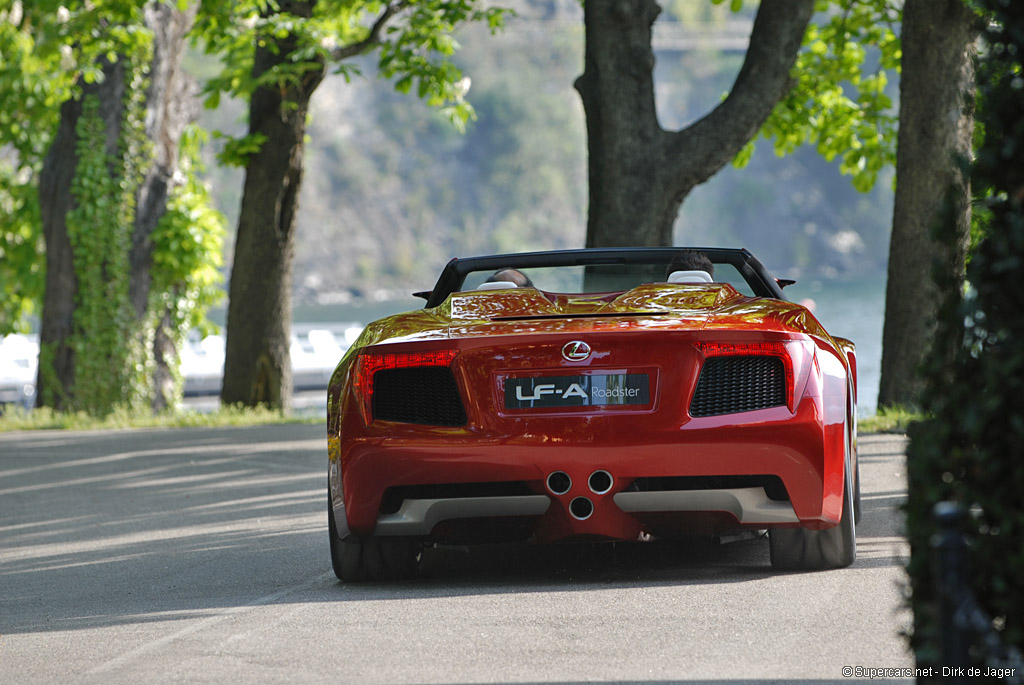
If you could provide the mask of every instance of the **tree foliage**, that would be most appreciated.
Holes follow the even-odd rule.
[[[151,70],[157,46],[152,21],[161,22],[174,7],[126,0],[62,1],[43,0],[31,3],[13,2],[0,21],[0,144],[6,151],[0,174],[0,207],[4,220],[0,282],[6,294],[0,312],[0,331],[26,328],[30,316],[38,313],[46,281],[44,257],[61,250],[56,243],[45,247],[42,228],[48,216],[73,253],[67,263],[73,290],[46,299],[65,300],[73,315],[54,340],[48,338],[45,307],[40,369],[40,399],[63,407],[104,413],[118,404],[136,405],[152,401],[156,390],[153,376],[169,349],[157,350],[155,340],[162,335],[182,340],[186,325],[200,321],[216,290],[209,279],[219,263],[223,230],[187,158],[179,175],[173,128],[150,131],[151,124],[180,114],[146,112],[155,91]],[[163,212],[159,197],[167,190],[180,211],[203,217],[201,249],[191,249],[180,240],[157,241],[154,253],[149,251],[149,211]],[[48,152],[53,151],[61,117],[74,117],[64,158],[50,160],[51,167],[73,168],[74,179],[50,189],[71,195],[66,215],[54,203],[42,208],[38,194]],[[101,92],[95,88],[109,78],[124,79]],[[145,207],[136,206],[144,184],[148,193]],[[148,135],[160,136],[159,155]],[[172,320],[181,323],[173,332],[166,328]],[[179,259],[182,251],[191,253],[194,259]],[[157,263],[154,282],[149,265]],[[189,3],[179,2],[176,9],[183,11]],[[176,57],[160,54],[165,62]],[[193,145],[187,155],[198,155]]]
[[[145,341],[138,340],[134,331],[134,316],[129,294],[129,267],[126,246],[130,244],[134,214],[134,192],[138,185],[140,172],[128,154],[110,155],[105,144],[105,122],[99,113],[100,103],[97,95],[87,95],[83,101],[83,111],[77,123],[77,164],[71,188],[76,206],[67,216],[67,231],[74,254],[74,264],[79,293],[74,313],[75,334],[72,339],[75,361],[74,391],[67,408],[87,410],[100,415],[108,413],[117,405],[145,406]],[[138,107],[129,107],[129,119],[139,115]],[[138,130],[136,121],[127,123],[126,130]]]
[[[466,97],[469,85],[451,59],[458,47],[453,32],[466,22],[484,22],[493,31],[500,28],[508,11],[495,7],[482,7],[474,0],[394,0],[386,3],[379,0],[320,0],[310,3],[312,11],[308,18],[289,13],[290,2],[280,2],[281,11],[267,11],[268,0],[248,0],[232,3],[203,0],[193,35],[195,42],[220,60],[222,70],[204,84],[204,105],[216,109],[225,95],[248,100],[256,89],[265,86],[277,88],[300,82],[309,71],[328,68],[348,79],[361,74],[356,57],[375,50],[380,77],[393,80],[396,91],[415,94],[440,110],[460,131],[473,116],[473,110]],[[288,38],[295,41],[295,48],[271,70],[253,76],[253,65],[257,46]],[[233,166],[243,166],[264,141],[255,135],[227,139],[220,161]]]
[[[60,66],[71,61],[59,47],[59,24],[26,16],[20,3],[14,3],[0,13],[0,223],[3,227],[0,238],[0,334],[28,329],[29,317],[37,313],[44,287],[43,244],[36,178],[59,115],[60,104],[70,95],[73,79]],[[64,16],[53,15],[58,21]]]
[[[895,163],[897,116],[888,92],[893,75],[899,75],[901,54],[899,29],[902,18],[902,3],[889,0],[818,0],[815,10],[819,18],[810,25],[804,37],[803,47],[792,72],[793,86],[761,127],[761,135],[772,140],[777,155],[789,154],[802,145],[811,144],[828,161],[837,160],[842,173],[850,176],[854,187],[863,192],[869,191],[876,183],[880,170]],[[741,167],[748,161],[755,143],[751,141],[738,155],[735,163]]]
[[[1024,485],[1024,411],[1019,399],[1024,391],[1024,305],[1020,285],[1024,280],[1024,130],[1020,114],[1024,109],[1024,4],[997,0],[978,1],[990,20],[984,33],[977,76],[981,140],[971,172],[975,195],[984,199],[980,220],[982,236],[967,265],[967,292],[951,288],[941,311],[934,349],[929,358],[925,407],[934,417],[913,429],[908,454],[908,530],[913,554],[909,565],[915,621],[914,644],[921,664],[942,663],[935,603],[939,597],[929,542],[935,528],[930,515],[936,502],[951,500],[970,512],[963,524],[970,543],[970,588],[992,620],[991,627],[1005,645],[1024,649],[1024,583],[1018,570],[1024,563],[1024,518],[1019,501]],[[976,664],[990,658],[977,638],[973,650]],[[949,280],[953,276],[937,270],[937,278]],[[952,365],[947,362],[949,350],[956,356]]]

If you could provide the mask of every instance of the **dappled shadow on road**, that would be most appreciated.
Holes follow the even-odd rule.
[[[330,573],[326,526],[326,450],[323,425],[220,429],[133,431],[114,433],[33,433],[0,437],[0,634],[74,630],[116,625],[193,621],[255,606],[316,601],[398,600],[523,592],[571,592],[613,588],[780,582],[770,567],[767,542],[763,537],[719,544],[697,538],[665,543],[539,546],[503,545],[425,550],[423,577],[413,582],[342,585]],[[870,531],[870,519],[895,505],[901,493],[893,491],[865,501],[866,518],[861,557],[853,567],[866,569],[902,564],[886,530]]]
[[[0,633],[67,629],[127,622],[158,621],[200,615],[208,608],[243,604],[308,578],[311,570],[324,571],[324,517],[312,515],[325,510],[326,450],[322,425],[101,433],[30,433],[0,435]]]

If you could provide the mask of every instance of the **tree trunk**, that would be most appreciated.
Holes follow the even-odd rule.
[[[970,228],[970,186],[962,167],[970,157],[973,129],[973,51],[977,28],[972,13],[961,0],[907,0],[904,6],[902,33],[902,66],[899,127],[896,168],[897,178],[888,269],[879,406],[916,405],[923,386],[917,372],[928,350],[942,296],[931,275],[935,267],[953,275],[954,287],[961,287]],[[937,224],[942,226],[942,235],[934,234]]]
[[[674,214],[665,206],[664,175],[658,172],[664,168],[665,132],[659,127],[655,105],[653,71],[655,60],[651,45],[653,24],[662,9],[652,0],[584,3],[586,43],[584,72],[575,83],[583,103],[587,122],[589,165],[589,198],[587,247],[663,244],[660,237],[670,232]]]
[[[266,405],[286,411],[291,407],[292,379],[290,348],[292,310],[291,287],[298,197],[302,176],[305,129],[309,100],[326,73],[323,62],[315,62],[299,81],[277,87],[265,86],[253,91],[250,107],[250,135],[263,137],[264,143],[248,160],[229,288],[225,367],[221,398],[223,404]],[[256,51],[252,77],[258,78],[279,65],[287,63],[296,45],[294,37],[279,39],[264,36]],[[311,15],[315,2],[282,3],[282,10],[305,18]]]
[[[154,159],[145,161],[144,180],[137,191],[135,221],[131,245],[111,245],[110,249],[130,250],[129,296],[137,322],[141,325],[146,315],[151,282],[152,248],[150,237],[166,207],[169,189],[178,166],[178,144],[182,130],[195,112],[191,82],[180,67],[185,47],[185,37],[193,22],[197,5],[183,13],[164,3],[152,2],[145,9],[146,24],[155,34],[146,100],[145,134],[153,143]],[[79,286],[75,273],[75,257],[68,235],[66,215],[76,205],[71,189],[78,162],[76,128],[82,113],[81,98],[68,100],[62,107],[60,125],[40,173],[39,191],[47,260],[47,276],[40,333],[41,355],[37,385],[37,403],[61,410],[75,408],[75,355],[70,341],[77,333],[74,319]],[[104,78],[100,83],[82,83],[82,96],[97,96],[106,131],[105,145],[108,156],[118,159],[126,112],[126,62],[121,59],[103,66]],[[158,360],[153,385],[163,387],[152,400],[154,408],[167,406],[167,385],[160,380],[169,377],[169,365],[177,361],[165,346],[153,355]]]
[[[179,166],[179,144],[184,128],[199,114],[194,80],[181,68],[186,49],[186,37],[195,19],[199,3],[194,3],[185,11],[178,11],[170,3],[152,2],[145,7],[145,23],[154,33],[154,47],[146,99],[146,135],[153,145],[153,159],[136,194],[136,211],[130,259],[131,274],[129,295],[139,322],[144,319],[150,305],[149,298],[152,282],[153,243],[151,237],[164,214]],[[166,312],[155,312],[156,326],[152,343],[153,370],[151,407],[156,413],[170,407],[177,395],[173,370],[178,366],[180,357],[175,342],[177,333],[171,329],[171,317]]]
[[[137,315],[141,318],[147,309],[151,282],[149,274],[153,258],[152,235],[160,219],[164,215],[175,175],[179,166],[179,144],[184,127],[199,114],[193,79],[181,68],[186,46],[185,38],[193,23],[198,5],[194,5],[186,12],[176,11],[170,3],[154,2],[145,7],[145,23],[154,33],[154,52],[149,74],[149,86],[146,96],[146,133],[153,146],[153,159],[137,192],[135,225],[132,238],[130,296]]]
[[[66,215],[76,205],[70,189],[78,162],[76,128],[82,113],[81,99],[70,99],[62,105],[60,125],[44,161],[39,180],[40,205],[46,252],[46,284],[40,328],[40,358],[36,389],[37,405],[65,411],[74,407],[75,357],[71,341],[75,331],[74,314],[78,290],[74,256],[67,228]],[[125,83],[123,62],[116,62],[103,64],[104,79],[100,82],[82,85],[83,98],[93,94],[100,100],[100,115],[105,123],[107,153],[113,155],[117,151],[124,111],[123,107]]]
[[[667,132],[660,127],[655,108],[651,27],[661,9],[654,0],[618,0],[584,3],[586,40],[584,73],[575,81],[586,112],[589,160],[589,201],[587,246],[672,245],[672,229],[681,204],[690,191],[726,165],[755,134],[776,103],[790,88],[789,76],[813,10],[814,0],[764,0],[759,7],[744,64],[728,97],[707,116],[680,132]]]

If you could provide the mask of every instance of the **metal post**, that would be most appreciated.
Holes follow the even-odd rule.
[[[958,504],[951,502],[940,502],[933,507],[933,519],[940,529],[932,539],[932,546],[935,550],[935,572],[940,621],[940,642],[943,663],[939,666],[949,668],[947,682],[966,682],[966,671],[970,666],[970,636],[957,617],[962,605],[968,585],[967,568],[967,543],[961,531],[964,513]]]

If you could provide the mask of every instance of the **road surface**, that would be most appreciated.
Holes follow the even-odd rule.
[[[902,600],[906,551],[898,508],[905,497],[903,436],[861,437],[864,518],[858,526],[858,560],[849,569],[800,575],[772,572],[766,540],[745,540],[717,546],[695,544],[545,548],[496,547],[472,554],[462,550],[434,551],[426,560],[428,576],[414,583],[340,585],[330,571],[326,532],[326,458],[322,424],[244,428],[0,434],[0,683],[164,683],[168,682],[323,683],[727,682],[774,681],[850,682],[842,669],[912,667],[902,632],[910,622]]]

